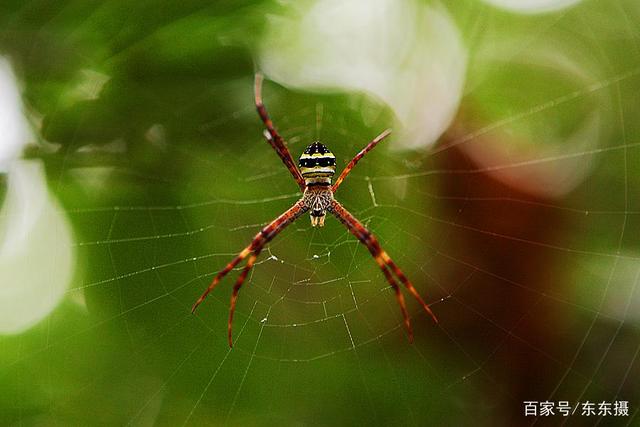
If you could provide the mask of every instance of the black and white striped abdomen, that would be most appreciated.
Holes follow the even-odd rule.
[[[299,159],[299,166],[302,177],[306,179],[311,178],[330,178],[335,174],[336,168],[336,160],[334,154],[325,146],[317,141],[307,147]]]

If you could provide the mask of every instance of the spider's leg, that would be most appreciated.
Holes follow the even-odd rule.
[[[232,347],[233,346],[232,333],[232,323],[239,291],[247,276],[249,272],[252,268],[259,254],[260,250],[256,250],[256,252],[250,256],[248,260],[246,265],[242,271],[234,285],[230,303],[229,317],[228,322],[228,338],[229,346]]]
[[[305,187],[305,182],[281,136],[279,135],[272,122],[262,101],[261,91],[263,78],[262,74],[258,73],[255,76],[255,103],[257,111],[266,128],[265,137],[269,143],[279,156],[291,173],[302,191]]]
[[[381,250],[381,256],[384,261],[393,271],[396,275],[409,291],[422,306],[425,311],[430,315],[435,323],[439,323],[437,318],[430,308],[425,302],[422,298],[409,279],[405,275],[399,267],[394,263],[386,252],[387,251]]]
[[[197,308],[204,300],[208,295],[218,284],[234,267],[248,256],[252,252],[252,248],[257,240],[260,238],[261,234],[259,233],[254,239],[251,244],[242,250],[232,261],[227,264],[225,268],[218,273],[204,292],[193,305],[191,310],[192,314]]]
[[[251,268],[252,268],[257,257],[265,245],[278,235],[285,227],[294,221],[308,209],[304,204],[303,200],[299,200],[289,209],[269,224],[261,229],[256,235],[250,244],[244,249],[222,270],[218,273],[208,287],[192,307],[192,312],[194,312],[207,296],[232,269],[243,260],[249,256],[247,263],[237,280],[234,289],[232,298],[229,322],[229,338],[231,335],[231,323],[235,306],[235,302],[238,292]],[[231,346],[231,338],[229,340]]]
[[[397,300],[400,306],[404,321],[404,324],[408,334],[409,341],[412,343],[413,341],[413,332],[411,324],[409,315],[406,307],[405,300],[396,281],[390,272],[381,258],[374,255],[374,259],[381,269],[385,277],[393,289]]]
[[[277,236],[285,227],[297,219],[302,213],[306,212],[306,208],[302,207],[299,211],[297,209],[293,214],[289,214],[289,211],[282,215],[283,221],[276,224],[276,221],[270,225],[275,224],[274,227],[267,226],[261,231],[264,237],[264,241],[254,249],[253,254],[249,257],[245,266],[234,285],[230,303],[229,317],[228,322],[228,338],[229,346],[233,347],[232,332],[232,323],[239,291],[243,284],[247,276],[264,246],[267,243]],[[295,205],[290,211],[297,207]],[[298,202],[298,206],[302,202]]]
[[[340,175],[332,187],[332,191],[335,192],[346,177],[355,166],[360,159],[367,153],[373,149],[377,144],[385,138],[391,133],[391,129],[387,129],[375,138],[353,158],[345,168]]]
[[[399,288],[389,269],[395,274],[437,324],[437,318],[402,271],[391,259],[386,252],[381,247],[378,241],[372,233],[339,203],[334,200],[331,207],[330,212],[336,216],[359,241],[365,245],[381,269],[387,280],[394,290],[403,314],[410,341],[414,340],[413,339],[409,317],[407,313],[405,304],[401,294],[399,294]]]

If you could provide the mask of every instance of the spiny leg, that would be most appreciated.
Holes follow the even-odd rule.
[[[218,284],[234,267],[248,256],[252,252],[252,247],[260,235],[259,233],[254,239],[251,244],[241,251],[239,255],[235,257],[232,261],[228,263],[226,267],[217,274],[211,283],[204,292],[197,300],[192,307],[191,312],[194,313],[197,308],[204,300],[208,295]]]
[[[239,291],[243,284],[249,272],[252,268],[260,252],[259,248],[255,253],[251,255],[247,261],[246,265],[242,271],[234,285],[230,303],[229,317],[228,322],[228,337],[229,347],[233,347],[232,332],[232,323]]]
[[[254,249],[252,254],[248,259],[246,264],[236,281],[234,285],[230,303],[229,317],[228,322],[228,338],[229,346],[233,348],[232,331],[232,324],[239,291],[245,281],[248,274],[253,267],[256,260],[263,248],[265,244],[272,240],[278,234],[288,225],[300,216],[306,209],[300,200],[296,205],[268,226],[264,228],[259,234],[264,235],[264,241]],[[275,224],[275,227],[270,226]],[[281,218],[282,220],[278,222]]]
[[[407,330],[409,342],[413,344],[414,337],[409,315],[406,306],[404,297],[396,281],[380,257],[374,256],[375,261],[379,266],[388,282],[392,287],[394,291],[397,301],[400,306],[403,317],[405,329]]]
[[[375,138],[353,158],[345,168],[340,175],[332,187],[332,191],[335,192],[341,184],[346,177],[355,166],[360,159],[367,153],[373,149],[377,144],[385,138],[391,133],[391,129],[387,129]]]
[[[265,244],[275,237],[287,225],[294,221],[303,213],[307,210],[301,199],[290,208],[256,234],[250,244],[245,248],[222,270],[218,273],[208,287],[192,307],[192,312],[194,312],[207,296],[230,271],[250,254],[253,252],[259,252]]]
[[[436,317],[429,307],[424,301],[415,288],[400,269],[390,258],[386,252],[381,247],[375,236],[338,202],[334,200],[330,211],[343,223],[352,234],[358,238],[360,242],[366,246],[387,279],[398,295],[399,289],[397,283],[387,268],[392,270],[410,292],[422,306],[425,311],[429,314],[436,323],[438,322]],[[413,337],[410,322],[404,302],[404,298],[397,298],[405,319],[405,325],[409,333],[409,339],[412,343]]]
[[[192,307],[192,314],[208,295],[229,272],[238,264],[248,256],[251,255],[246,265],[238,278],[234,287],[234,294],[232,297],[232,304],[229,322],[229,335],[231,332],[231,323],[235,306],[235,302],[239,289],[244,281],[255,260],[265,245],[278,235],[284,228],[293,222],[308,209],[305,205],[303,200],[299,200],[290,208],[256,234],[250,245],[244,249],[222,270],[217,274],[211,283]],[[230,338],[230,345],[232,344]]]
[[[384,250],[381,250],[381,257],[385,263],[389,266],[396,275],[409,291],[416,299],[422,306],[425,311],[430,315],[435,323],[439,323],[437,318],[430,308],[425,302],[420,295],[411,282],[397,265],[395,264]]]
[[[268,114],[266,108],[263,103],[261,92],[263,77],[261,73],[256,73],[255,78],[255,85],[254,89],[255,97],[255,103],[257,111],[266,128],[265,136],[270,145],[271,145],[289,170],[298,184],[301,190],[303,190],[305,186],[304,180],[282,138],[274,127],[273,123]]]

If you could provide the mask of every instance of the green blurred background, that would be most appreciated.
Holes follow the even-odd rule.
[[[234,326],[236,346],[230,351],[225,340],[229,296],[236,272],[228,277],[193,316],[189,308],[213,277],[266,224],[299,198],[295,184],[262,136],[262,127],[252,105],[253,76],[263,56],[282,47],[268,35],[270,15],[290,16],[295,4],[257,1],[3,1],[0,7],[0,54],[8,59],[21,86],[24,106],[35,135],[23,156],[44,163],[48,187],[71,225],[75,263],[70,284],[56,307],[31,328],[0,336],[0,424],[27,426],[72,425],[530,425],[535,419],[522,417],[524,400],[629,401],[629,417],[568,417],[568,425],[638,425],[640,358],[640,234],[640,8],[636,0],[585,1],[570,8],[539,14],[520,14],[471,0],[440,2],[458,30],[467,54],[464,86],[456,116],[438,142],[404,148],[395,135],[363,159],[338,193],[339,199],[370,228],[432,306],[441,323],[436,325],[409,300],[417,342],[408,344],[395,298],[367,251],[331,217],[324,229],[313,229],[304,216],[269,245],[241,291]],[[375,135],[398,122],[395,111],[366,92],[335,89],[308,91],[273,82],[266,76],[264,100],[295,158],[318,136],[344,164]],[[566,420],[558,416],[537,423],[555,425]],[[3,198],[11,177],[0,179]],[[3,308],[11,305],[11,294],[4,292]]]

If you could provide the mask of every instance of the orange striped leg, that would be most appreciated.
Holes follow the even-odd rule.
[[[193,305],[191,310],[192,314],[197,308],[204,300],[208,295],[218,284],[234,267],[248,256],[252,251],[252,247],[261,234],[259,233],[254,239],[251,244],[241,251],[239,255],[235,257],[232,261],[228,263],[226,267],[217,274],[209,286]]]
[[[410,319],[406,306],[404,298],[396,281],[380,257],[374,257],[376,261],[385,276],[385,277],[392,287],[394,291],[395,295],[400,306],[404,321],[405,329],[407,330],[409,342],[413,344],[413,332],[411,324]]]
[[[352,159],[340,175],[332,187],[332,191],[335,192],[346,177],[355,166],[360,159],[367,153],[373,149],[377,144],[385,138],[391,133],[391,129],[387,129],[379,135],[374,139]]]
[[[272,122],[262,101],[261,91],[263,78],[262,74],[258,73],[255,76],[255,85],[254,89],[255,97],[255,103],[257,111],[267,130],[265,134],[266,139],[279,156],[291,173],[302,191],[305,187],[305,182],[281,136],[279,135]]]
[[[404,318],[405,326],[409,335],[409,341],[412,342],[413,338],[410,321],[406,308],[404,300],[399,292],[397,283],[389,271],[391,269],[414,297],[416,298],[423,308],[432,318],[437,323],[437,318],[402,271],[391,259],[386,252],[381,247],[375,236],[338,202],[334,200],[330,211],[343,223],[352,234],[358,238],[360,242],[364,244],[372,255],[395,292]]]
[[[192,307],[192,312],[194,312],[207,296],[230,271],[250,254],[253,252],[260,251],[264,245],[276,236],[284,227],[292,222],[307,210],[301,199],[288,210],[266,226],[255,236],[250,245],[245,248],[222,270],[218,273],[208,287]]]
[[[381,257],[388,266],[393,270],[396,275],[409,291],[416,299],[421,304],[423,308],[432,318],[435,323],[439,323],[437,318],[430,308],[425,302],[420,295],[411,282],[404,274],[400,268],[393,262],[386,252],[387,251],[382,250]]]
[[[239,276],[233,288],[230,304],[229,316],[228,323],[228,337],[229,347],[233,347],[232,332],[232,323],[239,291],[243,284],[249,272],[252,268],[259,254],[260,250],[256,250],[256,253],[252,254],[249,258],[246,265]]]
[[[304,204],[303,200],[300,200],[284,213],[262,229],[254,238],[249,246],[244,249],[221,271],[216,275],[212,282],[192,307],[192,314],[208,295],[229,272],[238,264],[248,256],[249,258],[246,265],[239,276],[234,287],[231,301],[230,314],[228,328],[230,346],[232,345],[231,336],[231,327],[233,315],[239,290],[254,264],[257,257],[265,245],[278,235],[285,227],[294,221],[308,209]]]
[[[290,210],[286,212],[268,226],[263,229],[261,233],[264,237],[264,242],[255,248],[253,253],[249,258],[245,266],[234,285],[230,303],[229,317],[228,322],[228,338],[229,346],[233,347],[232,332],[232,324],[239,291],[265,244],[269,242],[274,238],[288,225],[297,219],[301,215],[308,210],[304,205],[302,201],[298,201]]]

